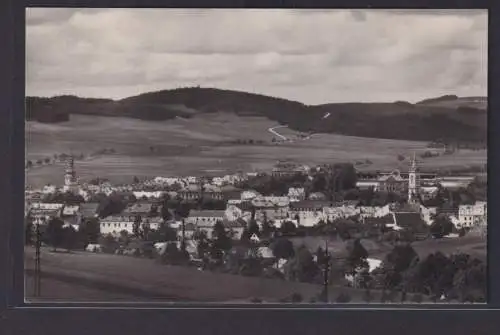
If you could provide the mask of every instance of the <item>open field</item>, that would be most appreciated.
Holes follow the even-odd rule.
[[[321,291],[320,285],[284,281],[277,279],[265,279],[199,271],[193,268],[174,266],[160,265],[151,260],[122,256],[76,252],[70,254],[64,253],[51,253],[44,250],[41,257],[42,274],[42,300],[73,301],[119,301],[123,302],[132,297],[134,301],[195,302],[248,302],[253,298],[259,298],[267,302],[276,302],[295,293],[300,293],[306,302]],[[25,267],[28,273],[26,285],[26,299],[32,301],[32,279],[29,278],[33,268],[34,249],[25,248]],[[332,286],[329,292],[331,302],[342,292],[348,293],[354,303],[362,303],[363,290]],[[381,293],[373,291],[374,303]],[[64,283],[60,291],[56,282]]]
[[[425,151],[427,143],[419,142],[365,138],[328,134],[316,134],[311,139],[278,145],[270,144],[273,136],[268,129],[277,125],[264,117],[242,117],[231,114],[216,113],[197,116],[191,119],[180,119],[156,122],[125,118],[72,115],[70,122],[55,124],[45,124],[29,121],[26,125],[26,159],[34,160],[63,153],[88,154],[103,149],[113,148],[115,153],[76,163],[77,174],[83,181],[98,176],[116,182],[129,182],[133,176],[152,177],[159,175],[189,175],[231,172],[237,170],[251,171],[260,170],[269,170],[278,159],[289,159],[298,163],[311,164],[371,161],[370,165],[356,165],[361,169],[406,169],[408,161],[398,162],[397,154],[409,155]],[[464,167],[486,163],[486,151],[461,151],[456,154],[426,159],[421,162],[422,167]],[[40,186],[47,183],[61,184],[64,166],[60,164],[33,168],[27,172],[27,184],[34,186]],[[239,145],[227,143],[237,139],[265,140],[269,143],[262,145]],[[287,137],[297,133],[291,129],[278,128],[278,133],[285,132]]]
[[[460,238],[429,239],[422,241],[416,241],[411,244],[421,259],[432,253],[439,251],[447,255],[461,252],[466,253],[483,261],[486,262],[487,245],[486,240],[477,235],[470,234]],[[325,241],[328,240],[328,247],[330,251],[339,256],[345,255],[346,251],[346,243],[339,239],[329,239],[322,237],[309,236],[307,237],[293,238],[291,239],[295,246],[304,245],[311,251],[314,252],[320,247],[325,248]],[[367,239],[362,241],[362,244],[369,253],[369,257],[383,260],[387,254],[394,248],[388,243],[383,243]]]

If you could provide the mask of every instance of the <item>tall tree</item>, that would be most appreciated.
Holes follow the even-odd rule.
[[[313,256],[310,252],[304,245],[298,248],[294,258],[287,263],[287,275],[289,279],[296,280],[302,282],[313,282],[317,276],[320,270],[318,266],[314,261]]]
[[[160,226],[159,230],[160,240],[163,241],[176,241],[177,239],[177,231],[173,228],[168,225],[169,224],[163,223]]]
[[[25,245],[31,245],[34,241],[34,227],[33,220],[29,216],[25,218],[25,223],[24,227],[25,231]]]
[[[133,227],[133,234],[135,238],[139,237],[141,233],[141,227],[142,219],[140,215],[138,215],[134,218]]]
[[[74,227],[70,225],[68,226],[63,228],[63,232],[62,233],[63,237],[62,246],[68,251],[69,251],[73,250],[76,246],[78,239],[77,231],[73,228]]]
[[[445,236],[450,234],[453,230],[453,224],[449,218],[447,216],[443,215],[437,215],[434,220],[430,227],[430,231],[432,235],[436,238],[441,238]]]
[[[59,246],[60,247],[63,241],[63,226],[64,224],[62,220],[56,217],[54,217],[49,220],[46,231],[45,232],[46,236],[45,240],[49,241],[48,242],[52,247],[55,252]]]
[[[213,228],[212,236],[211,251],[211,255],[214,259],[221,260],[224,255],[224,253],[231,249],[232,244],[231,239],[222,222],[218,220]]]
[[[411,274],[414,268],[418,265],[419,259],[418,255],[410,244],[406,244],[404,245],[396,245],[386,256],[383,262],[382,267],[384,286],[386,288],[392,289],[398,287],[402,284],[404,288],[409,289],[409,285],[414,285],[406,280]]]
[[[267,238],[269,238],[274,231],[275,227],[274,226],[269,220],[265,219],[264,220],[262,226],[261,233],[262,237]]]
[[[251,220],[249,224],[248,229],[249,236],[251,236],[254,234],[258,235],[256,236],[261,236],[260,230],[258,225],[256,221],[255,220]]]
[[[270,246],[274,256],[279,259],[289,259],[293,257],[295,253],[294,250],[293,243],[289,240],[285,238],[282,237],[275,240]]]
[[[292,222],[290,221],[286,221],[282,223],[280,230],[283,235],[288,236],[292,236],[296,233],[297,229],[297,226]]]
[[[84,221],[81,225],[79,229],[79,235],[81,236],[82,242],[84,245],[91,244],[96,244],[98,240],[100,233],[100,224],[98,219],[96,218],[92,218]]]
[[[204,259],[209,251],[209,247],[210,247],[206,232],[205,231],[197,230],[193,235],[193,240],[196,241],[197,245],[197,250],[198,258],[200,259]]]
[[[345,261],[346,268],[345,272],[350,274],[354,277],[357,273],[360,270],[367,267],[368,265],[367,259],[368,255],[367,251],[361,243],[360,239],[355,239],[351,245],[348,245],[348,255]]]

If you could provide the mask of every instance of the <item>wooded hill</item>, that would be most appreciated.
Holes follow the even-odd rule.
[[[120,100],[82,98],[74,96],[61,96],[49,98],[33,97],[26,97],[26,119],[42,122],[63,122],[68,120],[71,114],[130,117],[145,120],[168,120],[176,117],[189,118],[202,113],[224,112],[233,113],[242,116],[263,116],[299,131],[315,133],[322,132],[365,137],[427,141],[446,140],[465,142],[486,142],[487,134],[487,122],[486,97],[459,98],[455,96],[447,96],[422,101],[415,104],[400,101],[391,103],[337,103],[309,106],[295,101],[244,92],[196,87],[146,93]],[[324,118],[327,113],[331,114]]]

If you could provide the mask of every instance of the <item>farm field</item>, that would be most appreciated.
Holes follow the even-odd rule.
[[[253,298],[259,298],[267,302],[276,302],[295,293],[300,293],[306,302],[321,291],[321,285],[282,281],[278,279],[269,279],[246,277],[227,274],[204,272],[191,268],[175,266],[160,265],[151,260],[123,256],[77,252],[69,254],[43,251],[42,256],[42,290],[42,297],[36,299],[79,302],[98,301],[118,301],[123,302],[133,297],[133,301],[194,302],[249,302]],[[353,303],[362,303],[363,290],[357,290],[333,285],[329,291],[331,302],[342,292],[349,294]],[[25,248],[25,268],[29,275],[33,271],[34,248]],[[26,284],[26,300],[35,301],[31,295],[32,289],[32,280],[28,274]],[[374,301],[379,298],[380,292],[373,292]],[[60,291],[57,282],[64,283]]]
[[[249,171],[270,170],[278,159],[286,159],[308,165],[341,162],[353,162],[360,169],[407,169],[407,161],[400,162],[397,158],[398,153],[409,157],[413,152],[419,153],[426,150],[427,142],[376,139],[328,134],[315,134],[311,139],[276,145],[271,143],[273,135],[267,130],[277,124],[263,117],[242,117],[231,114],[213,113],[190,118],[156,122],[125,118],[72,115],[70,122],[55,124],[43,124],[30,121],[26,123],[26,158],[32,161],[63,153],[86,154],[112,147],[116,153],[76,162],[77,175],[84,181],[97,176],[116,182],[129,182],[134,176],[147,177],[174,175],[192,175],[233,172],[237,170]],[[463,167],[486,164],[486,151],[464,151],[451,155],[429,158],[420,162],[423,167]],[[27,184],[36,187],[49,183],[61,185],[64,168],[62,163],[32,168],[27,173]],[[238,139],[264,140],[266,144],[241,145],[229,143]],[[288,137],[299,133],[286,128],[279,128],[275,130]],[[368,159],[372,163],[363,165]]]

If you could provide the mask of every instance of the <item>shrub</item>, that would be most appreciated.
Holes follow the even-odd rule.
[[[338,303],[347,303],[351,301],[351,297],[346,293],[344,292],[342,292],[337,296],[336,301]]]
[[[418,294],[414,294],[412,301],[416,303],[421,303],[423,299],[421,294],[417,293]]]
[[[363,297],[363,301],[364,301],[368,303],[372,301],[373,299],[373,297],[371,291],[368,289],[364,291]]]
[[[301,294],[297,293],[293,293],[291,297],[291,301],[295,303],[302,302],[303,300],[303,298]]]

